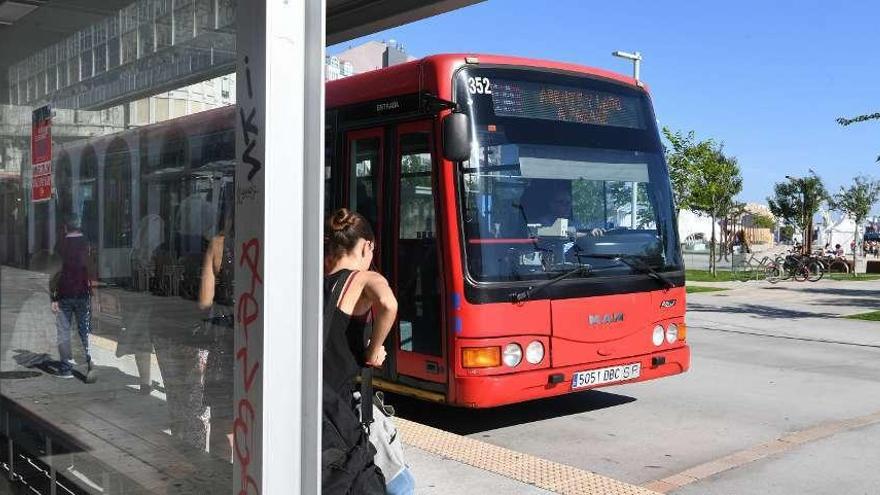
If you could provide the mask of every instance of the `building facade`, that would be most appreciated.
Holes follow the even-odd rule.
[[[407,53],[404,46],[395,40],[387,41],[371,41],[358,45],[350,47],[338,54],[327,57],[325,79],[333,80],[352,75],[379,69],[406,62],[415,58]]]

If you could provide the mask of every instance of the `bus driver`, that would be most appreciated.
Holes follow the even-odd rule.
[[[529,185],[521,196],[520,204],[526,220],[528,224],[539,224],[544,227],[552,226],[558,219],[565,219],[569,221],[569,230],[573,227],[576,231],[587,232],[595,236],[603,236],[606,226],[604,218],[575,218],[572,208],[573,204],[571,186],[571,181],[555,179],[532,179]]]

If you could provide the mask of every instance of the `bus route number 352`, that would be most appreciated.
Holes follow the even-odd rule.
[[[492,95],[491,84],[489,78],[483,77],[469,77],[467,86],[470,94],[479,94]]]
[[[638,378],[640,375],[640,362],[627,364],[574,373],[571,383],[572,389],[595,386],[610,383],[626,381]]]

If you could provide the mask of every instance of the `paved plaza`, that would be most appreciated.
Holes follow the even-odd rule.
[[[496,445],[668,493],[695,494],[784,494],[875,493],[880,483],[880,451],[875,447],[880,441],[880,322],[849,320],[840,316],[877,309],[880,282],[845,282],[823,281],[813,284],[756,282],[716,284],[732,290],[689,295],[688,331],[692,350],[692,367],[688,374],[651,382],[615,387],[481,412],[428,406],[398,398],[398,408],[404,417]],[[435,476],[437,470],[446,468],[414,455],[415,470],[429,486],[421,485],[421,493],[451,493],[461,479]],[[529,486],[521,493],[534,493]]]

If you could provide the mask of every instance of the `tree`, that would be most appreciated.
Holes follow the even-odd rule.
[[[793,240],[795,232],[795,227],[792,225],[785,225],[780,228],[779,233],[780,240],[785,241],[789,241]]]
[[[841,117],[836,119],[837,123],[845,127],[855,123],[858,123],[871,120],[880,120],[880,112],[874,112],[876,113],[860,115],[856,117],[852,118],[847,118]],[[875,161],[880,162],[880,156],[879,155]]]
[[[715,256],[716,252],[716,219],[725,218],[737,204],[733,198],[742,191],[742,179],[736,157],[724,155],[721,145],[711,144],[711,155],[703,157],[699,162],[699,167],[691,172],[689,199],[690,209],[707,215],[711,218],[712,226],[710,249],[710,269],[714,277],[717,273]]]
[[[757,228],[770,229],[772,230],[775,226],[775,220],[771,216],[759,213],[752,215],[752,224]]]
[[[774,184],[774,198],[767,197],[769,208],[773,214],[788,224],[798,227],[804,233],[804,253],[811,253],[813,216],[818,212],[822,202],[828,198],[828,194],[820,177],[811,169],[809,177],[801,178],[789,177],[787,181]]]
[[[672,131],[667,127],[663,127],[662,132],[670,146],[664,146],[667,164],[675,202],[677,210],[686,209],[691,209],[691,194],[694,189],[693,177],[705,162],[715,159],[716,143],[710,139],[702,141],[697,141],[694,130],[684,134],[680,131]]]
[[[833,196],[829,202],[832,208],[843,213],[853,219],[856,225],[855,242],[857,247],[859,243],[859,227],[865,220],[874,204],[880,200],[880,182],[863,176],[858,176],[853,179],[853,184],[847,188],[841,186],[840,191]],[[853,249],[853,266],[855,267],[857,249]]]
[[[733,252],[733,245],[742,224],[743,217],[747,212],[745,203],[738,202],[731,198],[731,202],[727,208],[725,214],[721,219],[720,226],[722,227],[721,238],[721,244],[724,248],[718,255],[718,261],[725,257]],[[745,244],[746,240],[744,236],[742,240]]]

